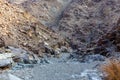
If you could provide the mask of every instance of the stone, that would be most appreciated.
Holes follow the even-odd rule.
[[[69,49],[67,47],[63,46],[61,48],[61,52],[70,52],[68,51]]]
[[[11,47],[13,46],[8,46],[7,49],[8,50],[10,51],[9,56],[11,53],[11,56],[10,56],[13,60],[14,62],[18,62],[26,64],[32,64],[35,63],[33,64],[37,63],[38,59],[39,60],[37,55],[33,53],[27,51],[21,48]],[[3,57],[5,55],[4,53]],[[8,55],[7,54],[7,56],[8,56]]]
[[[55,55],[55,51],[50,47],[49,46],[45,46],[45,53],[48,53],[52,55]]]
[[[84,62],[88,62],[101,61],[105,61],[106,57],[102,55],[98,54],[93,54],[95,55],[87,55],[83,58]]]
[[[13,53],[4,53],[0,54],[0,60],[12,58],[13,57]]]
[[[13,56],[13,54],[11,53],[4,53],[0,54],[0,68],[4,68],[11,67],[14,62],[12,58]]]
[[[81,78],[81,80],[102,80],[102,79],[101,75],[103,75],[96,70],[86,70],[82,72],[80,76]]]
[[[9,78],[9,80],[23,80],[14,75],[10,74],[8,74]]]
[[[0,68],[7,68],[8,66],[8,68],[12,66],[13,60],[11,59],[3,59],[1,60],[0,61]]]
[[[5,45],[4,41],[0,38],[0,47],[6,46]]]

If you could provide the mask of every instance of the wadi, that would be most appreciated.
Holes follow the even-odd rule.
[[[120,80],[120,22],[120,0],[0,0],[0,73],[0,80]]]

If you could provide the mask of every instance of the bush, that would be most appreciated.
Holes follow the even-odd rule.
[[[108,60],[110,61],[105,65],[102,66],[102,70],[106,75],[104,79],[105,80],[120,80],[120,60],[114,59],[110,59],[112,60]]]

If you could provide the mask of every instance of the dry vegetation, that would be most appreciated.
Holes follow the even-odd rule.
[[[103,79],[105,80],[120,80],[120,60],[116,59],[112,59],[108,62],[109,63],[103,66],[102,65],[102,70],[105,74],[107,76]]]

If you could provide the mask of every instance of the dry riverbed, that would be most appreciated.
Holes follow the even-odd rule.
[[[58,58],[51,57],[47,58],[49,57],[44,57],[42,60],[41,58],[38,64],[26,64],[20,63],[16,65],[9,70],[7,70],[1,73],[0,76],[0,80],[16,80],[14,79],[19,80],[102,80],[102,75],[100,71],[99,70],[99,65],[103,63],[103,61],[92,61],[93,57],[92,59],[90,58],[92,60],[88,60],[85,62],[80,62],[76,60],[78,59],[73,58],[69,58],[70,54],[68,53],[62,53],[60,57]]]

